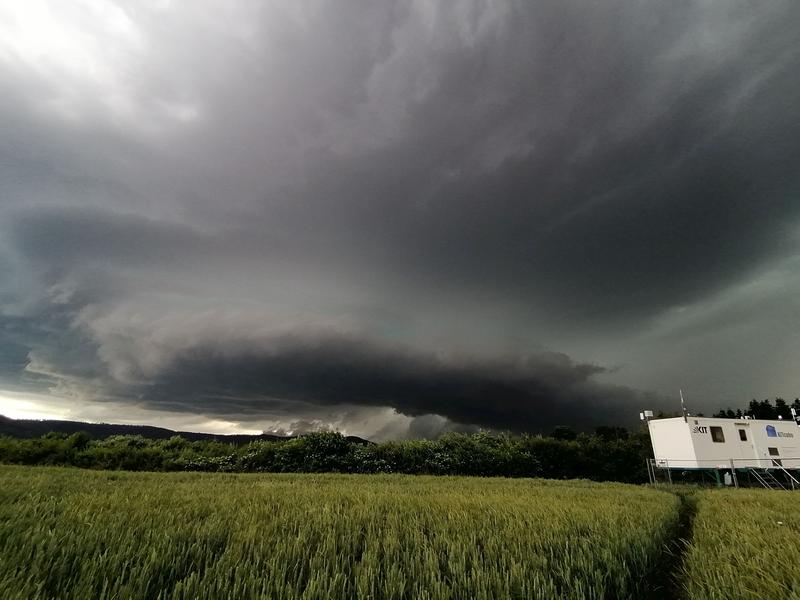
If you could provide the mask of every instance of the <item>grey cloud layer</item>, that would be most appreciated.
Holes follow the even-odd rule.
[[[607,371],[601,366],[575,363],[563,354],[545,353],[523,356],[501,356],[490,360],[415,351],[403,346],[382,344],[327,327],[265,334],[258,332],[232,334],[232,323],[209,325],[206,339],[199,339],[196,326],[189,331],[172,329],[169,333],[115,330],[102,332],[100,354],[112,376],[102,383],[108,394],[131,394],[139,399],[139,405],[176,412],[199,411],[209,416],[263,419],[300,411],[313,415],[313,407],[389,407],[406,416],[438,415],[461,425],[475,424],[501,430],[531,431],[566,422],[583,426],[600,422],[630,422],[638,406],[660,399],[619,386],[600,383],[594,377]],[[70,375],[51,371],[56,378]],[[155,323],[168,329],[167,323]],[[214,335],[215,330],[229,332]]]
[[[70,9],[54,4],[52,31],[73,29],[73,37],[51,34],[43,50],[31,53],[9,28],[0,47],[0,79],[10,91],[0,102],[0,220],[0,310],[5,358],[0,357],[0,383],[15,385],[36,371],[86,399],[121,399],[218,416],[276,410],[313,422],[313,406],[388,406],[408,415],[440,414],[455,423],[520,428],[596,415],[634,414],[635,403],[662,401],[605,380],[624,381],[625,369],[614,373],[586,365],[628,363],[643,355],[669,372],[683,335],[665,340],[640,334],[652,327],[682,332],[680,308],[696,314],[798,252],[800,129],[800,29],[797,3],[698,2],[694,3],[464,2],[371,5],[367,8],[297,2],[282,8],[255,2],[221,8],[195,3],[167,8],[127,2]],[[761,302],[740,307],[737,320],[756,320]],[[664,390],[663,375],[636,384]],[[26,375],[19,369],[23,350],[32,358]],[[549,353],[568,346],[580,359]],[[422,419],[415,427],[432,430],[440,424]]]

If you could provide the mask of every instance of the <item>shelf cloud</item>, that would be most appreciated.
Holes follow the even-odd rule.
[[[752,396],[800,395],[796,369],[799,277],[800,107],[800,7],[792,1],[664,4],[554,1],[490,3],[461,0],[349,7],[334,3],[262,4],[86,2],[74,7],[44,0],[0,9],[0,145],[0,390],[23,391],[86,410],[113,402],[120,415],[182,414],[230,421],[245,429],[332,426],[365,436],[434,435],[450,427],[542,432],[555,425],[631,424],[641,407],[671,409],[680,386],[696,411],[745,404]]]

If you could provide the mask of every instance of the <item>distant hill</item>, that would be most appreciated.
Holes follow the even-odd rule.
[[[266,434],[252,435],[242,434],[219,434],[178,431],[153,426],[97,423],[90,423],[75,421],[51,420],[21,420],[13,419],[0,415],[0,436],[4,435],[19,438],[35,438],[51,432],[70,434],[77,432],[85,432],[94,438],[103,438],[115,435],[139,435],[146,438],[155,439],[167,439],[177,435],[191,441],[212,440],[226,443],[243,444],[255,441],[282,441],[292,439],[292,437],[281,436]],[[355,443],[372,443],[356,436],[347,436],[348,440]]]

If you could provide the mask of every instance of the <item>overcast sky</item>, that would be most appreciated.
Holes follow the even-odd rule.
[[[641,408],[676,410],[681,387],[693,412],[746,404],[751,397],[800,396],[800,2],[787,1],[581,1],[231,2],[0,0],[0,414],[146,424],[220,432],[330,428],[375,439],[434,436],[447,429],[546,432],[555,425],[634,424]]]

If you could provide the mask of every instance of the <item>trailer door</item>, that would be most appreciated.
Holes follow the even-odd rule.
[[[734,441],[739,447],[738,459],[757,460],[759,459],[752,434],[749,424],[735,423],[736,437]],[[758,466],[758,462],[750,464],[745,463],[740,466]]]

